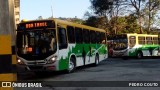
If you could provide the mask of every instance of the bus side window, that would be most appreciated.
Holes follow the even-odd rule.
[[[67,43],[66,34],[66,30],[64,28],[60,27],[58,27],[58,37],[59,49],[63,49],[67,48]]]
[[[106,44],[106,42],[105,33],[100,33],[102,34],[101,39],[102,43],[101,41],[102,44]]]
[[[90,39],[92,44],[95,44],[96,42],[96,35],[95,31],[92,31],[91,29],[90,34]]]
[[[146,37],[146,44],[151,44],[149,45],[153,44],[152,39],[152,37]]]
[[[75,43],[75,34],[74,27],[70,26],[67,26],[67,30],[68,38],[69,43]]]
[[[84,41],[83,39],[84,43],[90,43],[89,30],[87,29],[83,29],[83,37]]]
[[[76,37],[75,35],[76,39],[76,43],[83,43],[83,39],[82,30],[81,28],[77,28],[76,26],[75,31],[75,33]]]
[[[146,44],[145,43],[145,37],[143,36],[138,36],[138,43],[142,45]]]
[[[101,37],[100,32],[96,32],[96,37],[97,39],[96,40],[99,45],[101,42]]]
[[[158,37],[153,37],[153,42],[154,44],[158,44]]]

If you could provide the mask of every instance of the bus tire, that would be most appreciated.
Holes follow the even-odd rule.
[[[143,54],[142,51],[138,51],[137,56],[138,60],[139,59],[143,58]]]
[[[98,53],[95,58],[95,61],[94,66],[98,66],[99,64],[99,58]]]
[[[75,71],[76,67],[76,61],[74,57],[71,57],[70,60],[69,65],[69,69],[68,67],[67,73],[71,73]]]

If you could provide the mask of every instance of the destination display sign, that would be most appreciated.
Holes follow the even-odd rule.
[[[26,30],[35,29],[48,28],[55,28],[55,25],[54,21],[31,21],[33,22],[29,21],[31,22],[26,22],[18,24],[18,26],[17,30]]]

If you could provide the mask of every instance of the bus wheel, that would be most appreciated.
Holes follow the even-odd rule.
[[[143,57],[143,54],[140,50],[137,54],[137,58],[140,59]]]
[[[69,72],[67,73],[71,73],[74,72],[76,66],[75,61],[76,60],[72,57],[70,60],[69,65],[69,67],[67,71]]]
[[[96,54],[94,66],[98,66],[99,64],[99,56],[97,55]]]

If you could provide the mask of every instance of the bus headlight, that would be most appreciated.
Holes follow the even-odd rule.
[[[50,59],[53,61],[55,61],[57,59],[54,57]]]
[[[55,57],[53,57],[46,62],[49,64],[50,64],[55,62],[57,58]]]
[[[25,64],[21,59],[17,59],[17,64],[21,64],[19,65]]]

